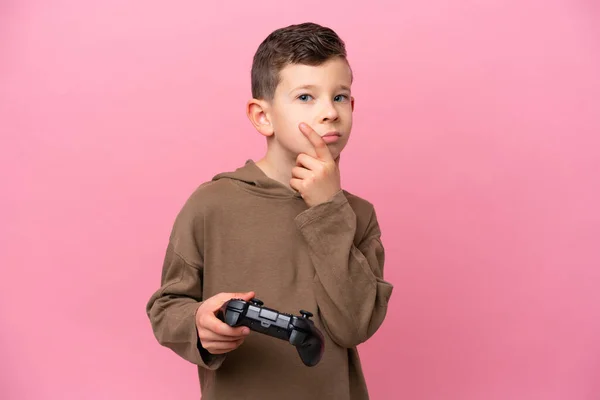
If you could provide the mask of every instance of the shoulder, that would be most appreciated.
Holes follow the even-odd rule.
[[[368,217],[370,219],[375,212],[375,208],[373,203],[365,198],[350,192],[346,190],[343,190],[344,195],[346,198],[349,204],[357,215],[357,217],[362,218]]]
[[[186,230],[196,229],[203,225],[203,221],[211,215],[212,211],[218,207],[222,207],[224,200],[236,195],[234,186],[225,181],[208,181],[200,184],[187,196],[177,211],[174,223],[174,230],[176,231],[181,229]]]
[[[183,212],[195,214],[209,212],[211,208],[221,205],[225,200],[236,194],[235,188],[231,183],[224,180],[219,180],[215,181],[211,181],[203,182],[192,191],[184,202],[181,211]]]
[[[234,190],[231,184],[224,181],[209,181],[199,184],[187,197],[176,212],[169,237],[169,240],[175,252],[192,264],[197,264],[201,262],[201,257],[205,235],[205,223],[216,208],[223,204],[223,199],[235,195]]]

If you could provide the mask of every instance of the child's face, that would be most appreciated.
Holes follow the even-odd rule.
[[[340,58],[336,58],[318,66],[312,66],[295,64],[289,65],[280,71],[280,80],[269,108],[270,120],[277,148],[295,157],[300,153],[306,153],[312,156],[316,156],[314,148],[298,127],[301,122],[305,122],[315,130],[327,143],[333,157],[336,158],[347,144],[351,132],[354,101],[350,91],[352,80],[351,70],[346,61]],[[336,136],[329,136],[335,132]]]

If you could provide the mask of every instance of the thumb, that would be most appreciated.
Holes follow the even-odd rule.
[[[241,299],[245,301],[248,301],[255,297],[255,292],[253,291],[249,291],[251,292],[235,293],[230,293],[229,296],[222,301],[221,305],[228,301],[232,299]]]
[[[230,300],[235,299],[241,299],[247,301],[253,298],[255,294],[252,290],[251,292],[239,293],[221,293],[212,297],[211,299],[207,300],[211,302],[210,309],[216,313],[222,306],[224,304]]]
[[[255,296],[255,292],[254,291],[250,291],[250,292],[239,293],[235,293],[233,294],[234,298],[239,298],[244,300],[247,301],[251,299]]]
[[[217,298],[219,302],[223,303],[232,299],[238,299],[249,300],[254,297],[255,293],[252,291],[248,292],[225,292],[221,293],[214,297],[217,301]]]

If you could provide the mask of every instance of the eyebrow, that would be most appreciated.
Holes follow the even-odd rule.
[[[307,84],[309,85],[305,85],[299,86],[291,90],[290,93],[291,93],[298,90],[305,89],[315,89],[316,87],[317,86],[313,85]],[[345,85],[341,85],[340,84],[339,89],[343,90],[350,91],[350,87],[349,87]]]

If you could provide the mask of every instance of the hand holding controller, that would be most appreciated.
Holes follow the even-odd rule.
[[[246,326],[252,330],[261,333],[277,338],[288,341],[295,346],[302,361],[306,366],[316,366],[320,361],[324,351],[324,339],[322,334],[310,319],[313,315],[309,311],[300,310],[301,316],[295,316],[264,307],[263,302],[255,298],[247,302],[243,299],[234,298],[224,303],[217,316],[228,325],[232,327]]]
[[[240,346],[243,342],[245,338],[251,331],[245,327],[231,327],[219,320],[216,315],[219,311],[222,304],[233,297],[249,300],[254,297],[254,292],[248,292],[246,293],[220,293],[205,300],[203,302],[197,310],[195,315],[196,325],[199,341],[203,348],[211,354],[223,354],[233,350]]]

